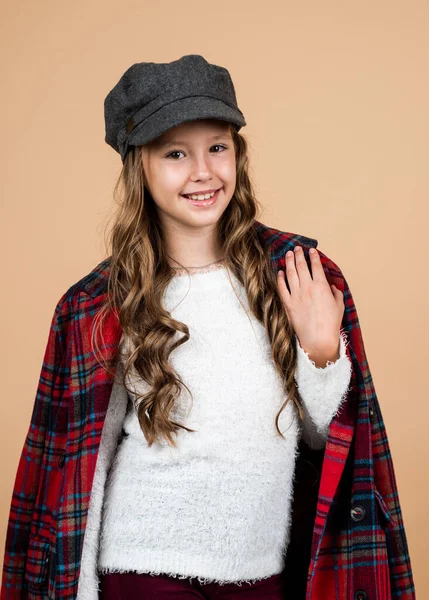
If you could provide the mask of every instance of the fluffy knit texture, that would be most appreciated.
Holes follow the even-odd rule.
[[[93,547],[93,568],[96,555],[98,572],[148,572],[154,575],[162,573],[181,578],[197,578],[201,583],[253,582],[282,572],[289,539],[294,470],[299,436],[314,448],[322,448],[326,442],[330,422],[347,393],[352,367],[345,350],[347,341],[343,331],[340,335],[340,358],[323,368],[317,368],[295,338],[298,354],[296,381],[304,406],[304,423],[299,421],[296,409],[290,401],[281,414],[279,425],[285,439],[277,435],[274,419],[285,398],[280,378],[275,370],[265,329],[250,313],[244,289],[236,278],[230,275],[240,302],[232,289],[226,268],[217,269],[174,277],[166,290],[165,304],[171,314],[188,325],[191,338],[171,354],[171,361],[192,391],[193,404],[187,392],[182,394],[174,413],[175,417],[196,431],[192,434],[180,429],[176,449],[161,440],[149,448],[139,425],[136,412],[135,394],[129,399],[123,422],[125,436],[115,452],[110,448],[111,469],[107,477],[106,468],[90,500],[102,522],[92,526],[99,529],[98,549]],[[132,375],[126,383],[140,394],[147,389],[144,382]],[[102,509],[99,501],[104,494]]]

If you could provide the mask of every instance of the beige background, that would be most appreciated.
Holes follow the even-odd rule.
[[[1,113],[2,219],[2,415],[0,426],[2,480],[0,541],[1,561],[14,476],[28,427],[51,318],[60,295],[104,258],[103,228],[113,209],[112,190],[121,165],[119,155],[104,142],[103,99],[131,63],[144,61],[167,62],[193,52],[229,69],[248,125],[242,129],[250,144],[253,179],[265,211],[261,220],[268,225],[319,239],[319,248],[339,265],[349,282],[358,310],[367,354],[390,441],[418,595],[422,599],[429,593],[427,496],[428,487],[427,314],[429,79],[429,4],[423,0],[367,0],[358,2],[226,1],[123,1],[28,2],[7,0],[1,4]]]

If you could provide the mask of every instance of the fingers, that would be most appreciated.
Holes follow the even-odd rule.
[[[296,246],[293,253],[290,251],[286,253],[286,257],[285,261],[286,265],[286,273],[291,290],[296,289],[301,285],[310,282],[312,278],[304,254],[302,247]]]
[[[327,282],[326,276],[321,261],[319,253],[316,248],[311,248],[309,252],[311,264],[312,272],[312,277],[314,281],[321,282]]]
[[[299,286],[299,278],[295,267],[295,263],[294,254],[292,251],[288,251],[285,256],[285,271],[287,279],[291,292]]]
[[[345,305],[344,296],[343,292],[334,285],[331,285],[331,289],[336,300],[339,306],[343,308],[343,312],[345,309]]]
[[[277,271],[277,283],[279,294],[284,304],[286,309],[288,309],[291,295],[287,287],[285,276],[285,272],[282,270]]]
[[[285,256],[285,269],[287,280],[291,293],[295,290],[299,289],[300,286],[313,281],[328,283],[326,276],[320,257],[319,253],[316,248],[311,248],[309,252],[311,267],[311,273],[310,271],[302,247],[296,245],[293,252],[290,249]],[[278,280],[283,283],[282,289],[289,295],[287,288],[286,282],[282,276],[284,272],[278,272]]]

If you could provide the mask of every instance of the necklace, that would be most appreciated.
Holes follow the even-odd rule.
[[[222,262],[225,259],[223,258],[218,260],[217,260],[210,263],[202,266],[198,266],[178,267],[172,267],[173,269],[178,270],[185,268],[186,269],[201,269],[206,268],[214,264]]]

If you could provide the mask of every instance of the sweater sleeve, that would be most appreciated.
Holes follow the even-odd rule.
[[[325,367],[316,367],[315,362],[311,360],[300,344],[297,335],[295,339],[297,351],[297,367],[294,375],[298,390],[303,402],[304,419],[301,423],[303,441],[313,449],[322,449],[326,443],[331,420],[337,414],[341,404],[346,399],[352,372],[352,364],[346,352],[346,334],[341,330],[340,335],[340,356],[335,362],[328,361]]]

